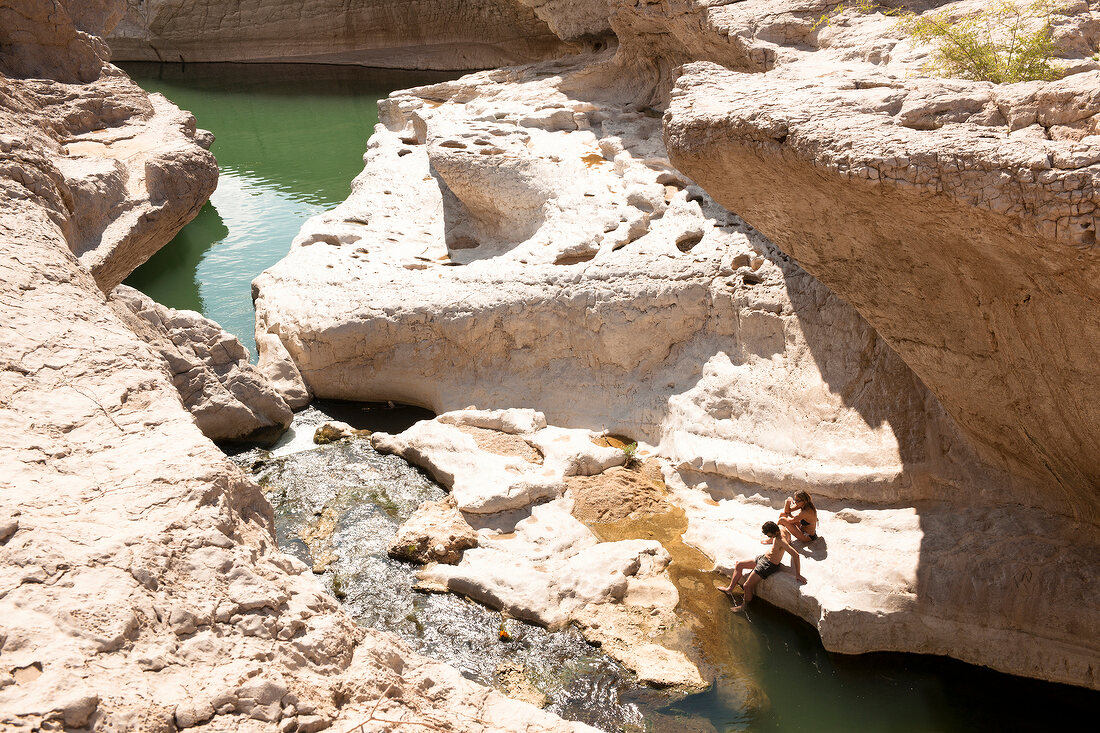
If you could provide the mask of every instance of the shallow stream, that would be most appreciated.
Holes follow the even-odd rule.
[[[758,601],[745,616],[729,613],[727,599],[715,590],[706,558],[679,542],[675,515],[640,525],[601,528],[606,537],[654,535],[674,556],[673,575],[683,596],[684,627],[706,668],[721,683],[688,699],[638,688],[626,672],[571,630],[556,633],[510,620],[504,623],[513,641],[499,641],[500,615],[461,598],[413,591],[415,567],[387,558],[384,548],[399,524],[421,501],[440,497],[443,490],[399,458],[378,454],[362,439],[312,448],[312,427],[331,417],[374,430],[394,431],[427,415],[422,410],[321,402],[298,414],[292,443],[269,452],[252,449],[233,456],[263,484],[276,510],[279,545],[307,562],[361,623],[395,632],[419,651],[452,664],[468,676],[490,685],[504,682],[501,664],[521,664],[527,679],[549,697],[552,711],[611,730],[808,732],[851,731],[1015,731],[1048,729],[1055,722],[1092,720],[1098,696],[1082,690],[1016,678],[945,659],[891,653],[848,657],[825,652],[812,626]],[[214,131],[221,178],[217,191],[195,221],[127,281],[168,306],[200,310],[252,347],[251,279],[282,257],[304,219],[345,199],[376,118],[375,102],[391,90],[438,80],[444,76],[338,67],[126,64],[124,68],[147,90],[161,92],[196,115],[199,126]],[[755,704],[744,705],[746,685],[759,691]]]

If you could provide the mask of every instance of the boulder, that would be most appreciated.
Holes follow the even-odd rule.
[[[157,350],[163,358],[182,401],[206,436],[216,441],[255,439],[274,441],[290,423],[294,413],[278,393],[249,361],[248,353],[238,339],[210,320],[193,311],[178,311],[159,304],[133,288],[119,284],[113,291],[111,298],[116,310],[138,335]]]
[[[372,445],[381,452],[394,453],[425,469],[450,491],[459,511],[472,514],[491,514],[523,508],[561,495],[565,477],[587,471],[596,472],[625,461],[621,450],[594,445],[591,431],[546,427],[544,415],[528,410],[482,411],[463,410],[443,414],[432,420],[421,421],[396,436],[377,431],[372,437]],[[491,431],[479,425],[506,425],[517,432],[496,431],[505,435],[515,435],[527,450],[518,453],[507,441],[488,439],[483,434],[470,431]],[[521,433],[538,425],[544,426],[536,431]],[[529,450],[531,446],[544,449],[538,452]]]
[[[315,429],[313,437],[313,442],[318,445],[328,444],[343,439],[352,437],[360,432],[348,424],[340,421],[329,421],[324,423]],[[369,431],[363,431],[370,435]]]
[[[389,543],[388,555],[397,559],[424,564],[431,562],[454,564],[460,561],[465,550],[478,546],[478,535],[458,510],[453,495],[440,500],[424,502],[401,526]]]
[[[259,354],[257,368],[293,410],[298,410],[307,406],[311,400],[311,396],[297,367],[292,360],[276,334],[270,333],[257,333],[256,338]]]

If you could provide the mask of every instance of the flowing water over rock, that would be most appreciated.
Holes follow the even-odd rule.
[[[416,566],[388,558],[385,548],[398,527],[422,501],[440,499],[445,492],[418,469],[397,456],[379,454],[363,436],[316,447],[311,440],[315,428],[327,420],[338,419],[358,428],[396,432],[431,414],[420,408],[322,401],[295,415],[294,432],[270,450],[250,449],[232,457],[261,484],[275,509],[278,545],[312,567],[360,624],[396,633],[418,651],[457,667],[467,677],[506,691],[526,690],[529,701],[545,694],[552,712],[611,731],[822,731],[879,730],[912,731],[1036,730],[1052,707],[1071,717],[1083,716],[1091,695],[1084,691],[1007,676],[949,660],[897,654],[877,654],[849,657],[825,652],[813,628],[790,615],[757,601],[746,615],[732,614],[705,557],[679,540],[684,520],[683,511],[592,526],[604,541],[638,536],[660,540],[673,556],[672,574],[681,594],[681,625],[670,644],[689,649],[716,684],[705,692],[687,697],[639,687],[625,670],[588,643],[572,627],[558,633],[508,618],[459,596],[415,591]],[[1004,707],[1007,698],[1031,700],[1025,709]],[[510,640],[500,640],[502,625]]]
[[[272,452],[256,449],[237,454],[233,459],[254,474],[275,508],[278,545],[319,571],[324,583],[361,624],[394,632],[419,652],[450,663],[472,679],[504,689],[528,685],[549,698],[549,709],[567,718],[580,720],[608,730],[644,730],[653,706],[676,699],[635,685],[631,674],[583,640],[575,629],[552,633],[540,627],[513,620],[463,598],[448,594],[425,594],[414,590],[416,566],[389,558],[385,549],[398,527],[422,501],[442,498],[444,490],[401,458],[376,452],[365,438],[354,438],[320,446],[304,442],[316,426],[329,419],[340,419],[362,428],[398,430],[429,414],[415,408],[351,405],[326,402],[309,407],[295,418],[296,437],[287,443],[295,453],[278,446]],[[501,630],[507,631],[508,641],[501,640]]]

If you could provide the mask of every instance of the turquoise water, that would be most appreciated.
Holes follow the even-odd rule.
[[[189,65],[129,63],[121,65],[145,90],[162,93],[180,107],[194,113],[199,127],[212,131],[217,137],[212,149],[218,160],[220,175],[217,190],[198,215],[178,236],[125,281],[169,307],[200,311],[240,338],[255,358],[251,279],[283,257],[305,219],[338,204],[350,194],[350,181],[361,171],[366,143],[377,121],[377,100],[397,89],[440,81],[455,75],[331,66],[216,64]]]
[[[441,80],[441,75],[333,67],[214,65],[169,66],[127,63],[124,68],[147,90],[160,92],[197,116],[199,126],[214,131],[221,178],[212,200],[178,237],[126,281],[164,304],[202,311],[253,347],[253,326],[250,281],[282,257],[305,218],[343,201],[363,163],[361,157],[376,119],[376,100],[394,89]],[[755,731],[764,733],[1038,731],[1060,722],[1087,723],[1100,707],[1100,694],[1003,675],[946,659],[897,654],[877,654],[854,657],[826,653],[814,629],[795,617],[756,601],[747,615],[732,614],[725,603],[715,605],[716,622],[710,628],[737,656],[752,683],[762,689],[768,701],[762,708],[742,708],[727,684],[670,704],[658,694],[633,702],[604,662],[591,661],[594,671],[583,675],[565,667],[547,689],[559,712],[603,724],[609,729],[632,729],[640,714],[643,729],[666,731]],[[482,669],[496,631],[492,613],[462,607],[447,597],[414,598],[405,587],[358,605],[353,592],[347,605],[362,621],[393,630],[480,680],[490,681],[491,670]],[[377,459],[364,448],[349,456],[343,447],[285,462],[295,472],[272,466],[291,489],[300,482],[306,495],[318,486],[304,480],[313,470],[319,477],[349,461],[374,466],[384,475],[377,490],[393,498],[405,496],[420,480],[393,461]],[[376,541],[397,524],[380,518],[382,509],[366,500],[350,509],[338,537],[359,548],[361,529]],[[533,666],[577,654],[575,640],[529,630],[532,643],[550,648],[527,661]],[[412,573],[393,566],[384,574],[351,581],[351,588],[366,590],[381,577],[395,589]],[[406,618],[414,606],[422,621],[444,617],[454,633],[441,635]],[[348,550],[340,561],[377,569],[382,558]],[[281,535],[284,550],[300,555],[303,548]],[[602,712],[579,715],[586,702],[601,706]],[[352,413],[332,415],[354,423],[354,407]],[[379,606],[392,598],[393,608]]]

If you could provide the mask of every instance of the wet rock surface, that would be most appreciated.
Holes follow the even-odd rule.
[[[388,558],[388,550],[426,504],[446,505],[446,498],[440,487],[398,457],[376,453],[365,438],[352,439],[272,458],[263,449],[236,455],[236,463],[251,466],[275,508],[275,524],[280,546],[315,568],[322,583],[340,596],[342,605],[364,626],[388,629],[416,651],[450,663],[468,677],[526,700],[549,697],[547,710],[609,730],[641,730],[658,708],[681,697],[681,693],[653,691],[641,687],[633,674],[589,644],[580,633],[569,627],[555,632],[515,619],[453,594],[416,592],[417,566]],[[314,530],[321,522],[327,525],[326,539],[318,544]],[[330,559],[322,569],[315,564],[322,553]]]
[[[441,500],[424,502],[417,509],[401,526],[390,543],[387,551],[391,557],[421,564],[432,562],[455,564],[460,560],[464,551],[478,545],[478,535],[461,514],[452,495]]]
[[[528,410],[481,411],[472,409],[442,414],[431,422],[419,422],[396,436],[376,433],[371,442],[380,450],[393,451],[451,481],[454,503],[448,519],[476,538],[476,544],[452,562],[433,562],[418,573],[422,589],[457,592],[499,609],[507,615],[559,630],[571,622],[579,625],[581,632],[634,672],[643,683],[686,690],[705,688],[706,682],[682,650],[666,648],[653,639],[674,625],[678,594],[665,573],[670,558],[660,543],[641,539],[604,543],[573,515],[574,500],[566,494],[569,476],[589,476],[586,495],[620,494],[621,484],[612,476],[600,481],[605,471],[626,460],[622,450],[598,443],[590,432],[547,426],[544,415]],[[439,440],[439,431],[453,425],[485,425],[478,429],[521,437],[540,448],[542,462],[521,467],[513,455],[503,471],[495,467],[502,458],[491,449],[504,442],[483,437],[481,446]],[[439,504],[424,505],[397,536],[410,538],[423,532],[424,516],[439,512]],[[516,478],[537,470],[543,493],[516,492]],[[481,501],[468,510],[459,492],[468,483],[477,480]],[[504,508],[485,512],[485,506]],[[496,497],[509,497],[502,505]]]

